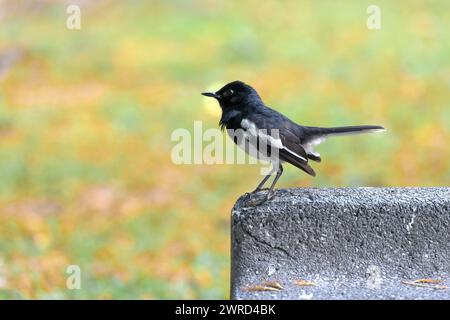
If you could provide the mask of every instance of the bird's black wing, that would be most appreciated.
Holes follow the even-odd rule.
[[[266,130],[266,133],[270,135],[275,135],[273,142],[273,144],[277,144],[270,147],[276,147],[278,150],[280,160],[288,162],[312,176],[316,175],[313,169],[308,164],[308,156],[305,150],[301,144],[299,128],[296,124],[276,111],[268,108],[265,113],[257,113],[252,115],[248,119],[257,129],[262,130],[260,129]],[[271,144],[269,139],[268,142]]]
[[[281,160],[288,162],[309,174],[309,175],[314,176],[316,175],[314,171],[308,164],[308,156],[305,150],[301,144],[299,138],[293,129],[292,124],[286,123],[283,127],[279,128],[279,133],[280,137],[283,147],[279,151],[279,155]]]

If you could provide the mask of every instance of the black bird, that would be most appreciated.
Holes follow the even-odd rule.
[[[246,139],[257,143],[249,142],[256,150],[257,156],[272,162],[273,167],[272,172],[266,176],[252,193],[260,191],[271,175],[276,171],[276,175],[264,200],[272,199],[274,193],[273,188],[283,172],[282,162],[288,162],[312,176],[316,175],[307,160],[321,161],[320,154],[314,151],[314,147],[330,136],[356,134],[385,130],[382,126],[374,125],[352,126],[325,128],[299,125],[277,111],[266,106],[255,89],[241,81],[234,81],[227,84],[216,92],[206,92],[202,95],[217,99],[222,110],[222,114],[219,124],[221,129],[226,128],[230,135],[231,131],[241,130]],[[269,145],[265,155],[261,155],[261,141]],[[278,136],[274,137],[270,134],[273,129],[277,130]],[[233,135],[236,144],[242,143]],[[248,145],[245,149],[250,154]]]

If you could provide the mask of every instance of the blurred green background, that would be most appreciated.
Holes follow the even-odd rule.
[[[450,179],[450,67],[450,2],[446,1],[206,1],[32,1],[0,0],[0,298],[183,298],[227,298],[229,287],[229,230],[230,210],[238,196],[253,189],[261,178],[258,165],[174,165],[171,161],[171,132],[178,127],[192,130],[194,120],[202,120],[204,128],[217,128],[219,107],[199,94],[204,91],[217,89],[227,82],[238,79],[253,84],[266,102],[303,125],[330,125],[381,124],[388,128],[387,134],[330,139],[318,148],[325,162],[313,165],[319,175],[314,179],[288,165],[278,187],[397,186],[448,186]],[[72,264],[82,267],[81,290],[66,290],[66,267]],[[81,6],[81,30],[68,30],[66,8],[71,2]],[[366,9],[372,3],[381,7],[381,30],[368,30]]]

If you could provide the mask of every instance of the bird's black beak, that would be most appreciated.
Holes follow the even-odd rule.
[[[220,98],[220,95],[217,94],[212,92],[205,92],[201,94],[208,97],[212,97],[218,99]]]

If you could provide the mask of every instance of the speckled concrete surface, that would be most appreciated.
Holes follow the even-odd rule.
[[[324,189],[301,188],[297,189],[278,190],[274,199],[257,207],[245,207],[248,194],[240,198],[232,210],[232,274],[231,299],[450,299],[450,289],[437,289],[416,287],[405,284],[401,281],[428,278],[443,280],[442,286],[450,286],[449,276],[450,270],[450,188],[346,188]],[[246,291],[247,287],[260,284],[265,281],[278,281],[284,288],[278,291]],[[316,286],[304,287],[292,284],[300,278],[314,282]]]

